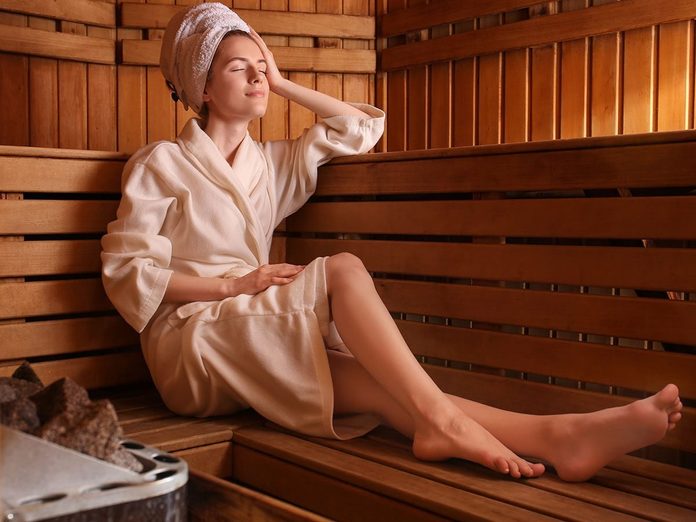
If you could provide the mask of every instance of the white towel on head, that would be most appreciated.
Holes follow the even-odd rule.
[[[168,23],[162,42],[160,57],[160,65],[164,78],[171,83],[186,109],[190,107],[199,115],[203,107],[202,97],[208,71],[220,41],[227,32],[237,29],[249,33],[249,26],[233,11],[223,4],[217,2],[198,4],[177,12]]]

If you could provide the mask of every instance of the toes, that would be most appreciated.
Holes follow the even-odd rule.
[[[532,476],[539,476],[545,472],[545,468],[544,464],[540,463],[533,463],[531,465],[534,475]]]
[[[518,463],[513,460],[514,461],[509,461],[510,471],[510,475],[515,478],[519,478],[522,476],[521,475]]]
[[[668,422],[671,424],[676,424],[682,417],[682,416],[681,412],[672,412],[668,417]]]
[[[506,474],[510,472],[510,467],[507,461],[502,457],[497,457],[494,461],[494,468],[498,471],[504,474]]]

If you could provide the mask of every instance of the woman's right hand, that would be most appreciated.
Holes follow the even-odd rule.
[[[254,295],[266,289],[272,285],[283,285],[293,281],[306,266],[282,263],[280,264],[269,264],[263,265],[251,272],[241,277],[234,279],[234,283],[236,294],[242,294]]]

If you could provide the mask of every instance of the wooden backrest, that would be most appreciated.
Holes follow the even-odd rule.
[[[118,315],[104,293],[100,276],[100,238],[115,215],[120,195],[120,176],[127,157],[123,154],[39,148],[0,146],[0,375],[9,375],[20,359],[29,359],[45,383],[67,375],[89,389],[144,382],[150,379],[138,346],[138,336]]]
[[[373,274],[377,288],[411,348],[437,383],[445,390],[499,407],[539,414],[590,410],[624,403],[675,382],[686,400],[696,397],[696,131],[646,135],[368,155],[336,160],[321,169],[317,195],[286,223],[287,262],[305,263],[317,256],[347,251],[357,254]],[[665,446],[696,452],[696,409],[688,408],[681,425],[662,442]]]

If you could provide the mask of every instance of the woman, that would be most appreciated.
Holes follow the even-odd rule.
[[[315,259],[306,266],[267,263],[272,233],[281,220],[301,207],[315,190],[317,167],[334,157],[367,152],[383,133],[384,112],[367,104],[346,103],[283,79],[267,46],[235,13],[220,3],[206,3],[178,12],[169,24],[162,43],[161,68],[174,96],[202,116],[189,120],[175,142],[162,141],[146,146],[132,156],[124,169],[121,205],[102,242],[103,280],[107,293],[120,313],[141,335],[143,353],[155,383],[168,407],[179,414],[201,416],[227,414],[251,407],[270,420],[301,433],[341,439],[361,436],[383,422],[412,439],[414,456],[427,461],[462,457],[516,478],[540,476],[545,465],[524,460],[518,453],[552,464],[565,480],[585,480],[614,457],[658,441],[681,417],[677,386],[668,385],[656,395],[625,406],[582,415],[533,416],[504,411],[441,392],[412,355],[359,259],[348,253]],[[296,139],[256,143],[247,132],[248,123],[266,112],[269,90],[304,106],[324,118]]]

